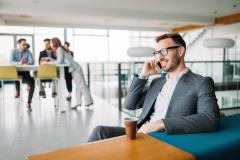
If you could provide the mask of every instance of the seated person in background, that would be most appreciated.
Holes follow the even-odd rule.
[[[11,52],[10,59],[10,63],[13,65],[33,65],[34,63],[33,57],[31,52],[27,49],[27,45],[26,41],[27,40],[22,38],[17,41],[17,48],[14,48]],[[29,92],[28,96],[27,107],[29,110],[30,111],[32,111],[31,104],[34,91],[35,83],[34,79],[31,77],[29,72],[25,72],[18,72],[18,75],[22,77],[24,81],[26,81],[29,87]],[[16,93],[15,98],[19,98],[20,94],[20,84],[17,80],[15,83],[16,89]]]
[[[70,48],[70,43],[68,42],[64,42],[64,46],[63,46],[66,52],[69,53],[73,58],[73,53],[70,49],[69,46]]]
[[[26,50],[30,51],[30,47],[31,47],[27,42],[26,46]]]
[[[60,40],[56,37],[52,38],[50,41],[50,45],[52,53],[52,56],[57,57],[53,60],[52,61],[50,57],[48,57],[44,58],[42,62],[40,63],[43,64],[52,64],[56,65],[60,64],[64,64],[65,49],[63,47]]]
[[[169,134],[177,134],[212,131],[216,131],[219,127],[219,108],[215,94],[215,89],[213,80],[209,77],[204,77],[200,75],[193,73],[190,69],[186,67],[184,59],[186,48],[185,40],[178,34],[173,33],[171,34],[166,34],[156,37],[156,41],[158,44],[158,50],[154,54],[156,59],[150,60],[145,62],[141,72],[135,76],[127,94],[124,105],[127,109],[132,110],[143,108],[137,124],[138,132],[147,133],[159,131],[163,131]],[[98,126],[93,131],[88,140],[88,142],[100,140],[117,136],[124,135],[125,133],[125,129],[121,127]],[[165,77],[155,78],[151,83],[148,89],[144,89],[149,76],[158,73],[156,69],[155,69],[158,61],[162,66],[161,70],[168,73]]]
[[[50,60],[56,60],[56,57],[53,55],[52,50],[50,44],[50,39],[46,38],[43,42],[44,42],[44,50],[40,52],[39,57],[39,64],[41,64],[41,61]]]
[[[44,42],[44,50],[40,52],[39,57],[39,64],[41,64],[41,62],[47,61],[56,60],[56,56],[55,58],[54,55],[53,56],[50,44],[50,39],[46,38],[43,42]],[[40,88],[39,95],[43,97],[44,98],[46,98],[46,95],[43,84],[41,83],[40,84]],[[53,88],[52,95],[53,97],[56,96],[56,92],[54,87]],[[43,80],[40,82],[46,82],[46,80]],[[54,86],[56,85],[52,85]]]
[[[70,72],[69,74],[69,67],[64,67],[65,73],[65,77],[67,89],[69,93],[69,94],[66,99],[69,101],[71,100],[72,86],[72,76]],[[70,43],[68,42],[64,42],[64,46],[63,46],[65,50],[65,52],[69,54],[73,57],[73,52],[69,49],[70,45]]]

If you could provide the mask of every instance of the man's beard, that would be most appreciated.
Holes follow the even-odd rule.
[[[174,58],[173,57],[171,64],[170,62],[169,67],[163,68],[163,71],[168,72],[173,72],[179,65],[181,60],[178,54],[178,52]]]

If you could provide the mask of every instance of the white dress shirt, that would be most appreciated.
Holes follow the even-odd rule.
[[[175,79],[170,80],[168,73],[166,76],[166,83],[163,85],[162,89],[159,93],[154,106],[154,111],[150,118],[150,122],[152,122],[160,120],[164,118],[165,118],[169,105],[170,101],[176,86],[179,80],[183,75],[189,71],[189,69],[187,68],[181,72]]]

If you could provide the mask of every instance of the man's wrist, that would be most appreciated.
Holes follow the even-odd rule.
[[[148,79],[148,76],[144,74],[141,73],[141,71],[138,75],[138,78],[143,79]]]

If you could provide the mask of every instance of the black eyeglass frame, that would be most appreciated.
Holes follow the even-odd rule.
[[[162,48],[161,50],[153,52],[154,57],[158,58],[161,53],[162,56],[166,56],[168,54],[168,50],[171,49],[182,47],[183,46],[177,45],[175,46],[171,46],[166,48]]]

